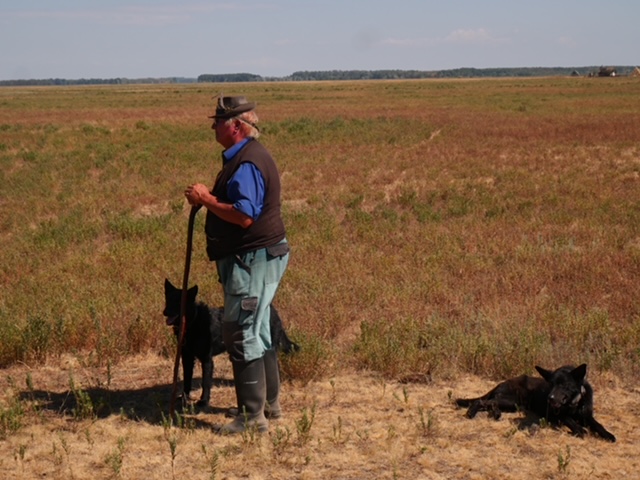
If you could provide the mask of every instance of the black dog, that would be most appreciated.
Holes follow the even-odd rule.
[[[566,425],[575,436],[584,437],[585,427],[606,440],[615,442],[616,438],[601,425],[593,416],[593,389],[585,379],[587,366],[583,364],[578,367],[568,365],[561,367],[554,371],[550,371],[538,366],[535,367],[543,378],[532,377],[525,375],[506,380],[481,397],[468,399],[457,399],[456,404],[461,407],[469,407],[465,415],[471,419],[480,411],[487,411],[490,417],[498,420],[503,412],[514,412],[520,410],[530,413],[540,418],[545,418],[551,425]]]
[[[213,382],[213,357],[226,351],[222,337],[222,308],[212,308],[201,302],[195,302],[198,290],[197,285],[188,289],[186,311],[187,324],[181,354],[183,369],[183,389],[185,400],[191,390],[194,366],[196,357],[200,362],[202,367],[202,396],[196,405],[205,406],[209,404],[211,387]],[[166,324],[174,327],[174,332],[178,337],[181,321],[181,304],[182,290],[172,285],[169,280],[165,279],[165,306],[163,314],[166,318]],[[277,349],[285,353],[290,353],[299,350],[299,346],[289,339],[283,327],[281,318],[275,308],[271,305],[270,320],[272,343]]]

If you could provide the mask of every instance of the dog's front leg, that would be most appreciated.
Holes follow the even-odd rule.
[[[614,435],[607,431],[605,427],[601,424],[592,416],[587,420],[589,428],[592,432],[598,435],[604,439],[611,442],[616,442],[616,438]]]
[[[585,435],[586,431],[574,418],[567,416],[561,418],[561,422],[569,428],[572,434],[581,438]]]

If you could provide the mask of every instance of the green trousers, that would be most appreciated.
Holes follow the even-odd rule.
[[[288,245],[285,240],[277,245],[237,255],[230,255],[215,262],[224,293],[223,338],[232,362],[249,362],[264,356],[265,351],[272,348],[270,325],[270,306],[289,261],[289,250]]]

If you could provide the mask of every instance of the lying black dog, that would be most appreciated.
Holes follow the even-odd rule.
[[[456,399],[456,404],[461,407],[469,407],[465,415],[471,419],[480,411],[487,411],[490,417],[498,420],[503,412],[513,412],[521,410],[547,420],[551,425],[566,425],[575,436],[584,437],[586,426],[595,434],[613,443],[617,439],[601,425],[593,416],[593,389],[585,379],[587,367],[584,363],[578,367],[567,365],[551,371],[538,366],[534,367],[543,378],[532,377],[525,375],[506,380],[481,397],[468,399]]]
[[[185,400],[190,394],[192,383],[194,366],[196,357],[200,362],[202,367],[202,395],[197,404],[202,407],[209,404],[211,387],[213,382],[213,357],[226,351],[222,337],[222,322],[223,308],[210,308],[205,303],[196,301],[198,290],[197,285],[188,289],[186,311],[187,325],[181,353],[183,368],[183,389]],[[174,334],[178,335],[181,322],[181,304],[182,290],[171,284],[169,280],[165,279],[165,306],[163,314],[166,318],[166,324],[174,327]],[[281,318],[275,308],[271,305],[270,320],[272,343],[277,349],[285,353],[290,353],[299,350],[299,346],[289,339],[284,329]]]

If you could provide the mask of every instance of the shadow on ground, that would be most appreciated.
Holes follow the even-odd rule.
[[[54,392],[43,390],[26,390],[19,392],[20,400],[30,402],[40,411],[77,419],[90,418],[106,418],[112,415],[120,415],[132,420],[154,424],[162,424],[169,417],[169,413],[173,388],[170,384],[134,389],[119,390],[102,387],[94,387],[82,389],[71,389],[64,392]],[[185,415],[191,415],[199,413],[222,414],[226,412],[231,405],[220,405],[198,406],[193,401],[185,402],[184,397],[178,396],[176,403],[176,411]],[[213,387],[233,387],[233,381],[226,379],[215,379]],[[181,384],[177,390],[181,392]],[[213,394],[211,400],[216,401]],[[194,419],[196,423],[204,423]]]

